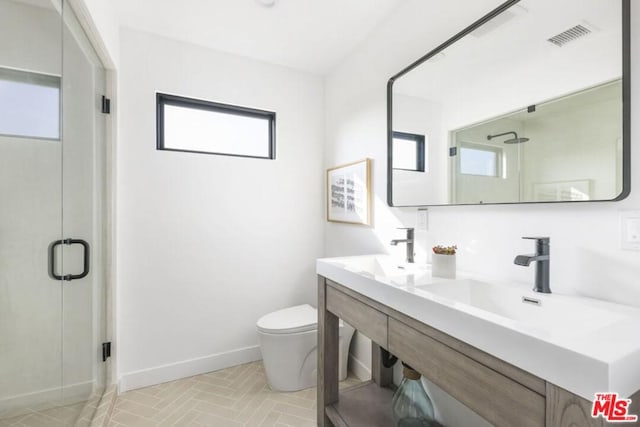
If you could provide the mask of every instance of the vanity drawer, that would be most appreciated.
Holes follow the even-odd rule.
[[[326,309],[348,323],[356,329],[384,348],[387,348],[388,322],[388,316],[366,304],[338,290],[330,285],[326,285]]]
[[[390,317],[388,324],[388,347],[389,351],[424,375],[431,381],[478,414],[497,427],[508,427],[515,426],[524,427],[545,426],[545,398],[539,394],[495,371],[456,351],[436,340],[427,336],[407,325]]]

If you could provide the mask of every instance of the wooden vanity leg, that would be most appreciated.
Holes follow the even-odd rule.
[[[317,406],[317,422],[320,427],[328,427],[333,425],[325,413],[325,407],[338,401],[338,383],[339,375],[338,371],[339,365],[338,353],[339,343],[339,318],[326,310],[326,283],[324,277],[318,275],[318,335]]]
[[[591,417],[591,402],[552,384],[547,382],[546,389],[546,427],[570,427],[574,426],[595,427],[602,427],[604,424],[602,419],[595,419]]]
[[[575,426],[586,427],[600,427],[614,425],[639,426],[640,422],[617,424],[607,422],[600,418],[595,419],[591,417],[592,402],[554,385],[547,382],[546,387],[546,427],[571,427]],[[629,408],[629,414],[640,415],[640,390],[630,397],[632,399],[632,403]]]
[[[372,356],[371,367],[372,379],[378,386],[383,387],[389,386],[393,381],[393,369],[384,367],[381,360],[381,353],[382,349],[379,345],[372,341]]]

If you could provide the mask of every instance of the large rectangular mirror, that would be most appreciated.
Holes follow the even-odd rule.
[[[630,193],[629,0],[512,0],[503,4],[390,79],[388,86],[388,202],[390,206],[416,206],[621,200]]]

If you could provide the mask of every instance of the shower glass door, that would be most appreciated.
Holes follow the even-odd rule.
[[[68,2],[63,2],[62,11],[62,243],[58,246],[64,278],[62,288],[62,382],[64,404],[79,409],[85,406],[79,417],[89,420],[104,388],[105,371],[100,346],[104,340],[104,282],[105,272],[103,259],[105,255],[103,238],[105,187],[105,115],[101,111],[101,100],[105,92],[105,71],[98,57]]]
[[[58,9],[52,2],[43,2],[37,7],[23,2],[0,0],[0,418],[8,418],[62,399],[62,281],[51,279],[48,270],[49,244],[62,238],[62,176],[61,89],[62,60],[61,53],[61,17]]]
[[[91,405],[99,396],[104,386],[104,369],[99,348],[104,336],[104,242],[103,236],[104,164],[104,118],[99,109],[101,96],[104,91],[104,71],[71,9],[57,0],[0,0],[0,425],[73,425],[82,417],[91,418]]]

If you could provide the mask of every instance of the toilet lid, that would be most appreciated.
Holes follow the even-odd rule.
[[[262,332],[274,334],[286,334],[304,332],[317,329],[317,309],[307,304],[305,304],[284,309],[267,314],[260,318],[257,322],[257,329]]]

